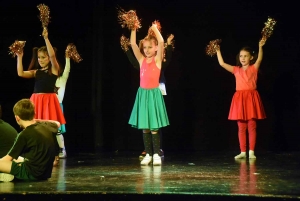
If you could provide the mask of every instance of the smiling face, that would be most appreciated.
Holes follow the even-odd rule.
[[[143,43],[143,51],[146,57],[150,58],[156,55],[157,47],[157,45],[156,45],[154,40],[150,39],[152,40],[144,40]]]
[[[251,56],[250,52],[243,50],[241,50],[239,56],[239,60],[243,67],[244,66],[247,66],[251,63],[250,62],[253,58],[253,56]]]
[[[41,67],[42,68],[46,67],[46,65],[47,67],[50,61],[49,57],[47,53],[43,51],[38,51],[38,62]]]

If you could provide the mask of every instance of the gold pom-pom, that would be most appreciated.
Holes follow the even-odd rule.
[[[262,32],[262,38],[266,39],[265,40],[271,36],[273,32],[274,28],[274,27],[276,23],[275,19],[268,17],[268,18],[267,22],[263,23],[265,24],[265,26],[262,31],[261,34]]]
[[[45,28],[47,27],[50,21],[50,10],[48,6],[44,4],[40,4],[36,7],[39,9],[40,13],[40,14],[39,18],[42,23],[42,27]]]
[[[161,30],[162,28],[160,22],[157,20],[156,20],[151,24],[156,24],[157,28],[161,34]],[[152,35],[152,36],[156,37],[155,33],[154,32],[151,28],[151,26],[148,30],[148,35]]]
[[[15,58],[16,54],[21,54],[23,51],[23,49],[25,45],[26,41],[21,41],[15,40],[15,42],[10,46],[9,47],[9,54],[11,54],[13,58],[14,56]]]
[[[75,61],[77,63],[78,63],[83,60],[80,56],[78,52],[77,51],[76,46],[72,43],[68,44],[68,45],[65,52],[66,53],[66,57],[68,57]]]
[[[216,50],[219,48],[219,44],[220,44],[222,40],[221,39],[218,39],[210,41],[208,45],[206,47],[206,53],[207,55],[212,57],[213,56],[216,54]]]
[[[129,12],[123,11],[125,10],[121,8],[117,8],[118,10],[118,15],[119,23],[120,23],[122,28],[128,27],[127,28],[130,30],[138,29],[141,28],[140,18],[139,20],[138,18],[135,11],[133,10],[127,11]]]
[[[126,38],[123,34],[120,38],[120,42],[122,50],[125,52],[127,52],[129,50],[130,42],[129,38]]]

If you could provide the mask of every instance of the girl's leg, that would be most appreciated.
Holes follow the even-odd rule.
[[[256,120],[254,119],[252,119],[248,121],[248,125],[249,141],[249,158],[255,159],[257,157],[254,155],[254,151],[256,143],[256,134],[257,136],[256,129]]]
[[[162,129],[159,129],[158,132],[159,132],[160,140],[160,150],[159,155],[162,157],[164,157],[164,153],[162,147]]]
[[[240,147],[241,153],[239,155],[235,156],[235,159],[239,159],[247,157],[246,156],[246,135],[247,125],[247,121],[243,121],[239,120],[237,121],[238,127],[238,134]]]
[[[143,130],[143,140],[146,153],[146,155],[143,159],[140,164],[143,165],[148,165],[152,160],[152,136],[150,130]]]
[[[160,150],[160,136],[157,130],[153,131],[151,131],[152,135],[153,151],[154,155],[153,156],[153,165],[161,165],[161,157],[159,156]]]
[[[58,132],[56,136],[58,144],[59,144],[60,150],[59,154],[59,158],[65,158],[67,157],[66,154],[64,140],[63,134],[59,132]]]

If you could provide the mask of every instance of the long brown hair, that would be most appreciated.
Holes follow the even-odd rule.
[[[38,47],[34,47],[32,51],[32,57],[28,70],[35,70],[40,69],[40,66],[38,62],[38,52],[44,52],[49,58],[48,50],[47,52],[47,47],[45,46],[43,46],[39,48]],[[48,68],[48,70],[47,68],[49,74],[51,75],[52,73],[52,64],[49,60]],[[57,48],[53,47],[55,54],[56,57]],[[58,75],[60,75],[60,68],[58,71]]]

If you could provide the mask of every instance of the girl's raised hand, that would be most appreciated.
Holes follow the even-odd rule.
[[[171,35],[167,38],[167,43],[169,46],[174,38],[174,35],[173,34],[169,34]]]
[[[43,39],[48,39],[48,33],[47,28],[44,28],[42,34],[42,36],[45,38]]]
[[[17,57],[22,57],[24,53],[23,52],[22,50],[20,53],[16,53]]]
[[[259,43],[259,47],[261,47],[265,45],[266,39],[267,38],[262,38]]]

